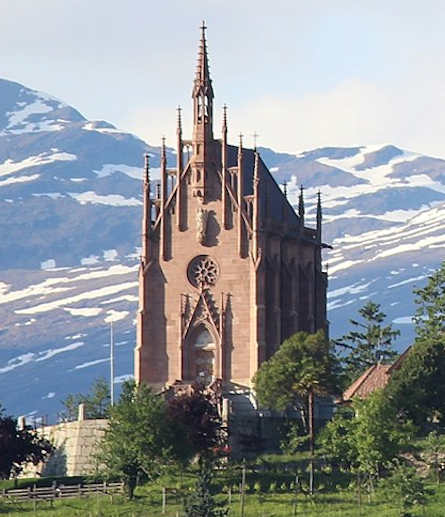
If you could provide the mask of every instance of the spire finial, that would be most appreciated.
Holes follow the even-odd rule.
[[[256,131],[255,131],[252,136],[253,136],[254,142],[254,149],[256,152],[257,146],[257,140],[259,136]]]
[[[300,187],[300,192],[298,210],[300,218],[301,221],[304,222],[304,216],[305,212],[304,203],[304,193],[303,195],[304,189],[302,184]]]
[[[207,26],[205,24],[205,20],[202,20],[201,26],[200,26],[202,33],[202,39],[205,39],[205,31],[207,28]]]
[[[243,136],[244,136],[240,131],[239,136],[239,148],[241,149],[243,146]]]
[[[206,34],[205,32],[207,28],[204,21],[200,27],[201,31],[201,35],[198,56],[198,61],[196,73],[195,84],[195,88],[200,85],[208,85],[205,83],[210,83],[210,87],[211,89],[211,84],[209,72],[208,60],[207,51]]]
[[[225,103],[223,106],[223,128],[227,128],[227,106]]]
[[[182,122],[181,113],[182,109],[180,105],[178,105],[177,110],[177,130],[182,133]]]
[[[147,151],[144,155],[144,166],[145,178],[144,178],[146,183],[149,183],[149,154]]]
[[[255,147],[255,152],[254,171],[254,182],[259,181],[259,154]]]
[[[283,192],[285,197],[287,198],[287,181],[284,181],[283,184]]]
[[[210,143],[213,139],[213,102],[214,94],[210,77],[207,50],[206,35],[205,33],[206,27],[204,20],[201,26],[201,35],[198,54],[198,59],[192,94],[194,101],[194,130],[193,139],[196,143],[198,140]]]
[[[322,216],[321,195],[320,191],[319,189],[317,196],[317,203],[316,222],[317,236],[320,241],[321,241],[321,234]]]

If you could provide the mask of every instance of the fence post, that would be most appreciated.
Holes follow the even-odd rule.
[[[164,486],[162,489],[162,514],[165,514],[166,510],[166,502],[167,504],[166,498],[167,500],[166,493],[166,489]]]
[[[246,473],[246,466],[245,461],[244,459],[242,470],[241,492],[241,502],[240,500],[241,506],[240,513],[240,517],[244,517],[245,515],[245,493]]]

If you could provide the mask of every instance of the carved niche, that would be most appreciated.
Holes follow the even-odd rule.
[[[208,211],[202,207],[198,207],[196,213],[196,237],[199,244],[204,244],[206,239],[207,224],[208,218]]]

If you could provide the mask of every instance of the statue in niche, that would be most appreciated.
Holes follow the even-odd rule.
[[[202,207],[198,207],[196,213],[196,235],[198,243],[203,244],[205,243],[206,237],[207,224],[208,216],[208,211]]]

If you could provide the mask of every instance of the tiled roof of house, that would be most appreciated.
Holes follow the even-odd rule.
[[[375,364],[369,368],[355,381],[347,388],[343,394],[343,401],[345,402],[350,401],[354,397],[364,398],[377,389],[385,387],[389,379],[389,371],[393,365]]]

